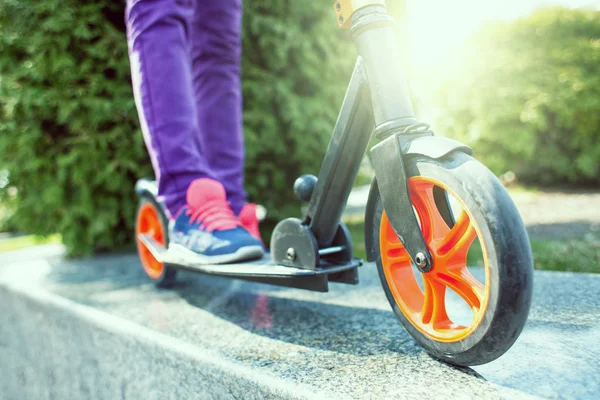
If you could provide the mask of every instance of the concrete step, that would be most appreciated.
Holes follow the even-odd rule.
[[[374,265],[361,266],[359,287],[333,284],[331,292],[322,294],[181,272],[178,285],[172,290],[158,290],[145,278],[136,255],[105,256],[86,260],[64,260],[61,246],[48,246],[0,255],[0,399],[57,399],[274,398],[380,399],[387,398],[515,398],[542,397],[597,398],[600,394],[599,366],[600,354],[600,276],[542,272],[536,272],[533,310],[524,333],[511,350],[495,362],[472,369],[458,369],[431,359],[398,324],[383,294]]]

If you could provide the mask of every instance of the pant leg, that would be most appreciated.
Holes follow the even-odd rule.
[[[241,0],[197,0],[196,10],[192,25],[191,35],[192,39],[192,63],[193,87],[197,106],[200,145],[205,149],[209,165],[215,176],[224,186],[233,210],[238,215],[246,200],[247,195],[244,189],[244,153],[241,81],[241,29],[242,7]]]
[[[199,177],[213,177],[207,160],[203,155],[199,140],[198,118],[192,85],[190,31],[195,8],[195,0],[127,0],[126,20],[134,93],[142,128],[158,182],[159,195],[172,215],[185,203],[185,195],[190,182]]]

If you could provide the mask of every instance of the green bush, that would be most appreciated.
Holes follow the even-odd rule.
[[[465,47],[461,64],[463,71],[455,71],[453,80],[446,82],[439,96],[444,114],[435,127],[441,133],[458,138],[473,146],[477,156],[498,174],[513,170],[521,181],[539,184],[566,184],[600,185],[600,12],[591,10],[574,10],[559,8],[538,10],[532,16],[512,22],[494,24],[479,31]]]
[[[243,78],[245,139],[247,151],[246,172],[246,185],[250,198],[266,206],[272,221],[281,218],[299,214],[299,204],[292,190],[293,181],[303,173],[318,173],[346,88],[356,56],[353,45],[344,33],[337,28],[331,2],[280,0],[245,1],[243,49]]]
[[[137,199],[132,189],[137,178],[153,175],[139,128],[132,92],[123,21],[123,2],[59,0],[3,0],[0,5],[0,168],[10,171],[10,185],[18,190],[16,209],[12,221],[21,230],[37,234],[60,233],[71,254],[88,254],[95,250],[107,250],[131,243]],[[266,205],[273,220],[284,215],[298,214],[299,206],[291,190],[292,182],[300,173],[317,173],[355,57],[351,43],[335,25],[335,17],[329,3],[286,0],[245,2],[243,71],[245,103],[245,128],[247,152],[247,188],[252,200]],[[6,188],[0,190],[0,204],[9,198]]]

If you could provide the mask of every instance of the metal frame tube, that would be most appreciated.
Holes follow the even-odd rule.
[[[413,210],[408,190],[407,176],[403,161],[401,142],[401,133],[406,134],[405,128],[417,124],[404,75],[400,56],[397,46],[397,39],[393,27],[395,23],[384,7],[374,5],[366,7],[353,15],[352,34],[360,56],[365,60],[365,67],[371,94],[374,119],[381,136],[388,138],[372,148],[371,153],[380,195],[385,209],[392,226],[399,237],[408,253],[421,272],[428,272],[433,266],[433,259],[426,244]],[[426,130],[416,135],[430,135]]]
[[[359,55],[318,179],[317,184],[311,198],[304,223],[308,224],[320,248],[330,246],[334,237],[362,159],[366,151],[374,126],[391,133],[403,131],[405,126],[410,126],[417,122],[404,78],[393,25],[394,21],[387,13],[385,6],[371,5],[355,12],[352,17],[352,33]],[[390,213],[389,218],[396,232],[400,232],[410,255],[423,254],[426,259],[422,270],[431,268],[431,258],[413,213],[407,188],[406,177],[398,138],[393,136],[391,145],[388,140],[375,147],[381,159],[374,162],[377,178],[381,180],[380,191],[383,201]],[[394,184],[396,179],[403,180],[402,184]],[[393,172],[388,169],[393,164]]]
[[[320,247],[326,247],[330,245],[337,231],[339,222],[369,142],[374,126],[371,108],[371,102],[362,59],[358,57],[342,107],[318,177],[318,181],[311,198],[305,220],[309,225]]]
[[[370,87],[374,119],[376,126],[392,121],[405,120],[405,126],[411,125],[417,122],[405,79],[401,60],[397,44],[397,39],[393,27],[395,23],[394,19],[388,15],[384,6],[368,6],[356,12],[353,16],[352,36],[357,48],[359,56],[363,58],[369,87]]]

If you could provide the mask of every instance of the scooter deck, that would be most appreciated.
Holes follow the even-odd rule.
[[[182,254],[171,252],[148,235],[142,234],[138,238],[159,262],[166,264],[170,267],[208,274],[272,284],[280,286],[294,287],[311,290],[324,292],[328,291],[328,281],[334,281],[342,283],[358,284],[358,276],[356,268],[362,265],[362,260],[357,258],[352,259],[349,263],[341,264],[326,263],[314,269],[304,269],[279,265],[272,260],[270,254],[265,254],[262,259],[244,262],[225,264],[203,264],[196,261],[187,259]]]

